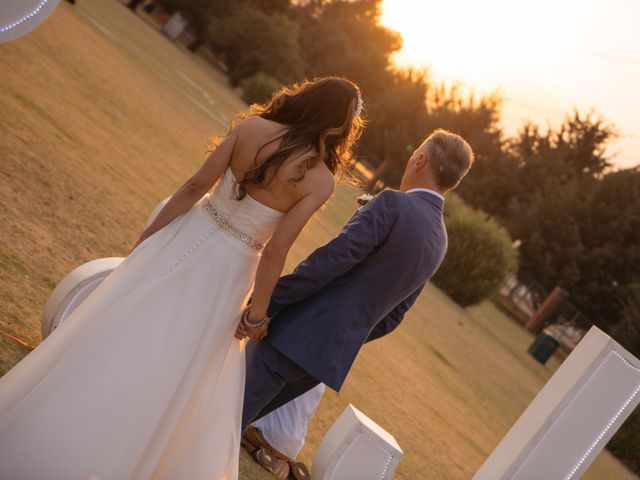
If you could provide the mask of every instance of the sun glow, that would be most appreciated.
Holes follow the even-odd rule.
[[[433,65],[440,74],[461,81],[486,79],[495,89],[495,71],[509,64],[515,67],[524,67],[532,56],[541,55],[545,46],[536,32],[543,20],[541,11],[529,11],[520,9],[521,2],[484,1],[452,2],[425,2],[394,0],[386,0],[383,4],[382,24],[400,32],[403,38],[403,49],[395,58],[400,65],[414,64]]]
[[[593,108],[619,127],[623,136],[615,147],[623,153],[617,158],[620,165],[640,164],[640,129],[636,117],[640,107],[640,98],[635,94],[640,80],[640,31],[633,22],[640,17],[640,3],[632,0],[613,0],[606,2],[571,0],[541,0],[537,2],[517,2],[501,0],[453,0],[449,1],[383,0],[381,23],[403,35],[403,49],[393,57],[399,66],[428,67],[434,79],[456,82],[484,93],[499,91],[505,99],[503,119],[507,130],[513,132],[526,118],[542,124],[559,122],[566,112],[577,106],[582,112]]]

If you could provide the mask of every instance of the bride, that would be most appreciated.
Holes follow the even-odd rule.
[[[15,480],[85,480],[92,476],[104,480],[143,479],[237,479],[245,369],[244,344],[233,336],[244,307],[253,287],[251,307],[244,319],[253,339],[265,336],[268,324],[266,310],[289,249],[309,218],[332,194],[335,184],[334,176],[348,159],[350,148],[360,131],[361,96],[357,87],[346,79],[328,77],[277,92],[267,104],[252,107],[232,127],[195,174],[181,186],[137,242],[130,254],[76,310],[38,347],[0,379],[0,478]]]

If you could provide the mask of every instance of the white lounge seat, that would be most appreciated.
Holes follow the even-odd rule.
[[[313,463],[311,476],[313,480],[391,480],[403,454],[403,452],[394,437],[353,406],[349,405],[325,436],[316,453]]]
[[[45,306],[41,322],[41,334],[43,339],[47,337],[97,286],[123,261],[124,257],[108,257],[94,260],[84,263],[67,274],[51,293]]]
[[[478,471],[472,480],[567,480],[580,478],[589,466],[640,401],[640,361],[599,329],[593,326],[587,334],[546,384]]]

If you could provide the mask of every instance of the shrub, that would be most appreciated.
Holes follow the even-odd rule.
[[[262,72],[259,72],[245,79],[241,82],[242,92],[242,97],[248,104],[261,103],[269,99],[275,91],[279,89],[282,85],[276,79]]]
[[[448,234],[448,250],[444,262],[434,277],[433,282],[459,304],[465,306],[476,304],[492,296],[516,269],[517,257],[510,237],[506,230],[483,212],[469,207],[457,195],[449,194],[445,211],[445,222]]]

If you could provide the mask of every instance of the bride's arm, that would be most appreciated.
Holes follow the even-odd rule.
[[[264,249],[257,269],[255,284],[253,292],[248,320],[253,323],[259,322],[266,315],[272,293],[282,272],[289,249],[311,216],[326,202],[333,192],[336,185],[332,177],[322,177],[321,181],[313,182],[313,190],[301,198],[287,213],[279,225],[271,239]],[[266,326],[259,329],[246,329],[246,334],[255,339],[261,337],[266,331]],[[241,325],[240,330],[244,330]]]
[[[168,224],[177,217],[191,208],[215,183],[229,165],[238,135],[238,127],[236,127],[229,134],[208,157],[198,171],[183,184],[173,195],[151,224],[141,235],[132,250],[148,237]]]

